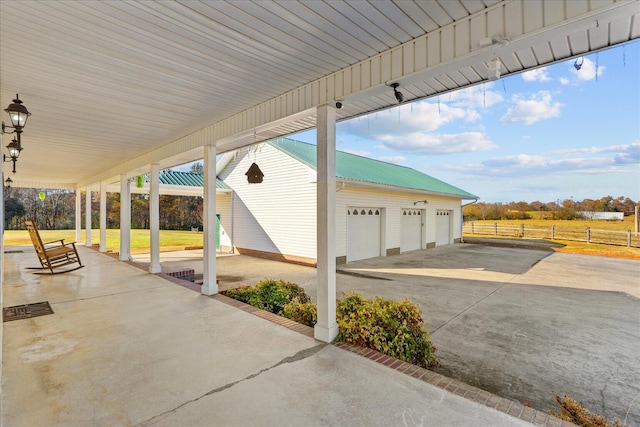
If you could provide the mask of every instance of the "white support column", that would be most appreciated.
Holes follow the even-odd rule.
[[[92,220],[92,208],[91,204],[92,196],[91,186],[87,186],[85,196],[85,236],[86,234],[85,245],[87,248],[92,246],[91,236]]]
[[[159,172],[160,166],[156,163],[152,163],[150,166],[150,182],[149,205],[150,229],[150,253],[151,255],[149,268],[149,272],[154,274],[162,272],[161,271],[159,252]]]
[[[107,252],[106,239],[106,220],[107,216],[106,195],[107,194],[105,181],[101,181],[100,184],[100,241],[99,252]]]
[[[131,199],[130,184],[126,175],[121,175],[120,190],[120,253],[119,258],[121,261],[125,261],[129,260],[130,254],[130,240],[131,218]]]
[[[75,228],[76,233],[75,242],[80,244],[81,240],[81,192],[79,188],[76,188],[75,221]]]
[[[336,228],[335,224],[336,212],[336,186],[336,147],[335,108],[327,104],[317,107],[317,322],[314,329],[314,337],[321,341],[330,342],[338,335],[338,326],[336,320],[336,261],[335,254]]]
[[[216,279],[216,248],[217,244],[216,227],[216,145],[207,145],[202,148],[204,148],[204,156],[203,160],[204,166],[204,199],[203,203],[204,207],[203,229],[204,249],[203,284],[201,288],[201,292],[206,295],[218,294],[218,287]]]

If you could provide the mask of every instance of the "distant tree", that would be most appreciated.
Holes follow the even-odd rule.
[[[546,209],[546,205],[543,203],[539,201],[535,201],[530,203],[531,209],[535,211],[545,211]]]
[[[24,216],[25,210],[24,206],[20,201],[15,198],[8,198],[4,200],[5,216],[5,229],[18,229],[22,227],[16,223],[15,219],[20,219]]]
[[[204,172],[203,163],[199,162],[198,162],[191,164],[190,172],[192,173],[203,174]]]

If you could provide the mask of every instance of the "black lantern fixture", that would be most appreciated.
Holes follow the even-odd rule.
[[[16,171],[16,163],[22,149],[19,144],[15,137],[6,147],[7,147],[9,154],[9,158],[3,153],[3,162],[13,162],[13,167],[12,171],[15,175]]]
[[[16,162],[22,149],[21,140],[21,134],[29,116],[31,115],[20,99],[17,93],[16,97],[13,101],[4,111],[9,115],[11,122],[11,126],[5,125],[4,121],[2,121],[2,134],[8,134],[15,133],[16,137],[7,146],[9,153],[9,158],[5,155],[3,155],[3,162],[13,162],[13,173],[16,173]],[[8,132],[7,128],[13,129],[12,131]]]
[[[4,181],[5,185],[5,187],[8,191],[10,189],[13,182],[13,180],[9,177]]]

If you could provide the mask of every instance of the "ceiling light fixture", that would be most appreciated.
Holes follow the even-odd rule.
[[[387,85],[393,88],[395,97],[398,102],[398,103],[402,103],[404,100],[405,99],[403,93],[398,90],[398,87],[401,85],[398,83],[392,83]]]

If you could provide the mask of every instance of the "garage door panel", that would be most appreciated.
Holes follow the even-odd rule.
[[[351,208],[348,210],[347,233],[348,237],[347,244],[347,262],[370,258],[380,256],[381,240],[381,221],[380,208]]]
[[[447,210],[436,210],[436,246],[445,245],[452,243],[451,238],[451,224],[452,212]]]
[[[422,234],[423,214],[421,210],[417,209],[402,209],[401,232],[401,243],[400,248],[401,252],[417,250],[422,248]]]

